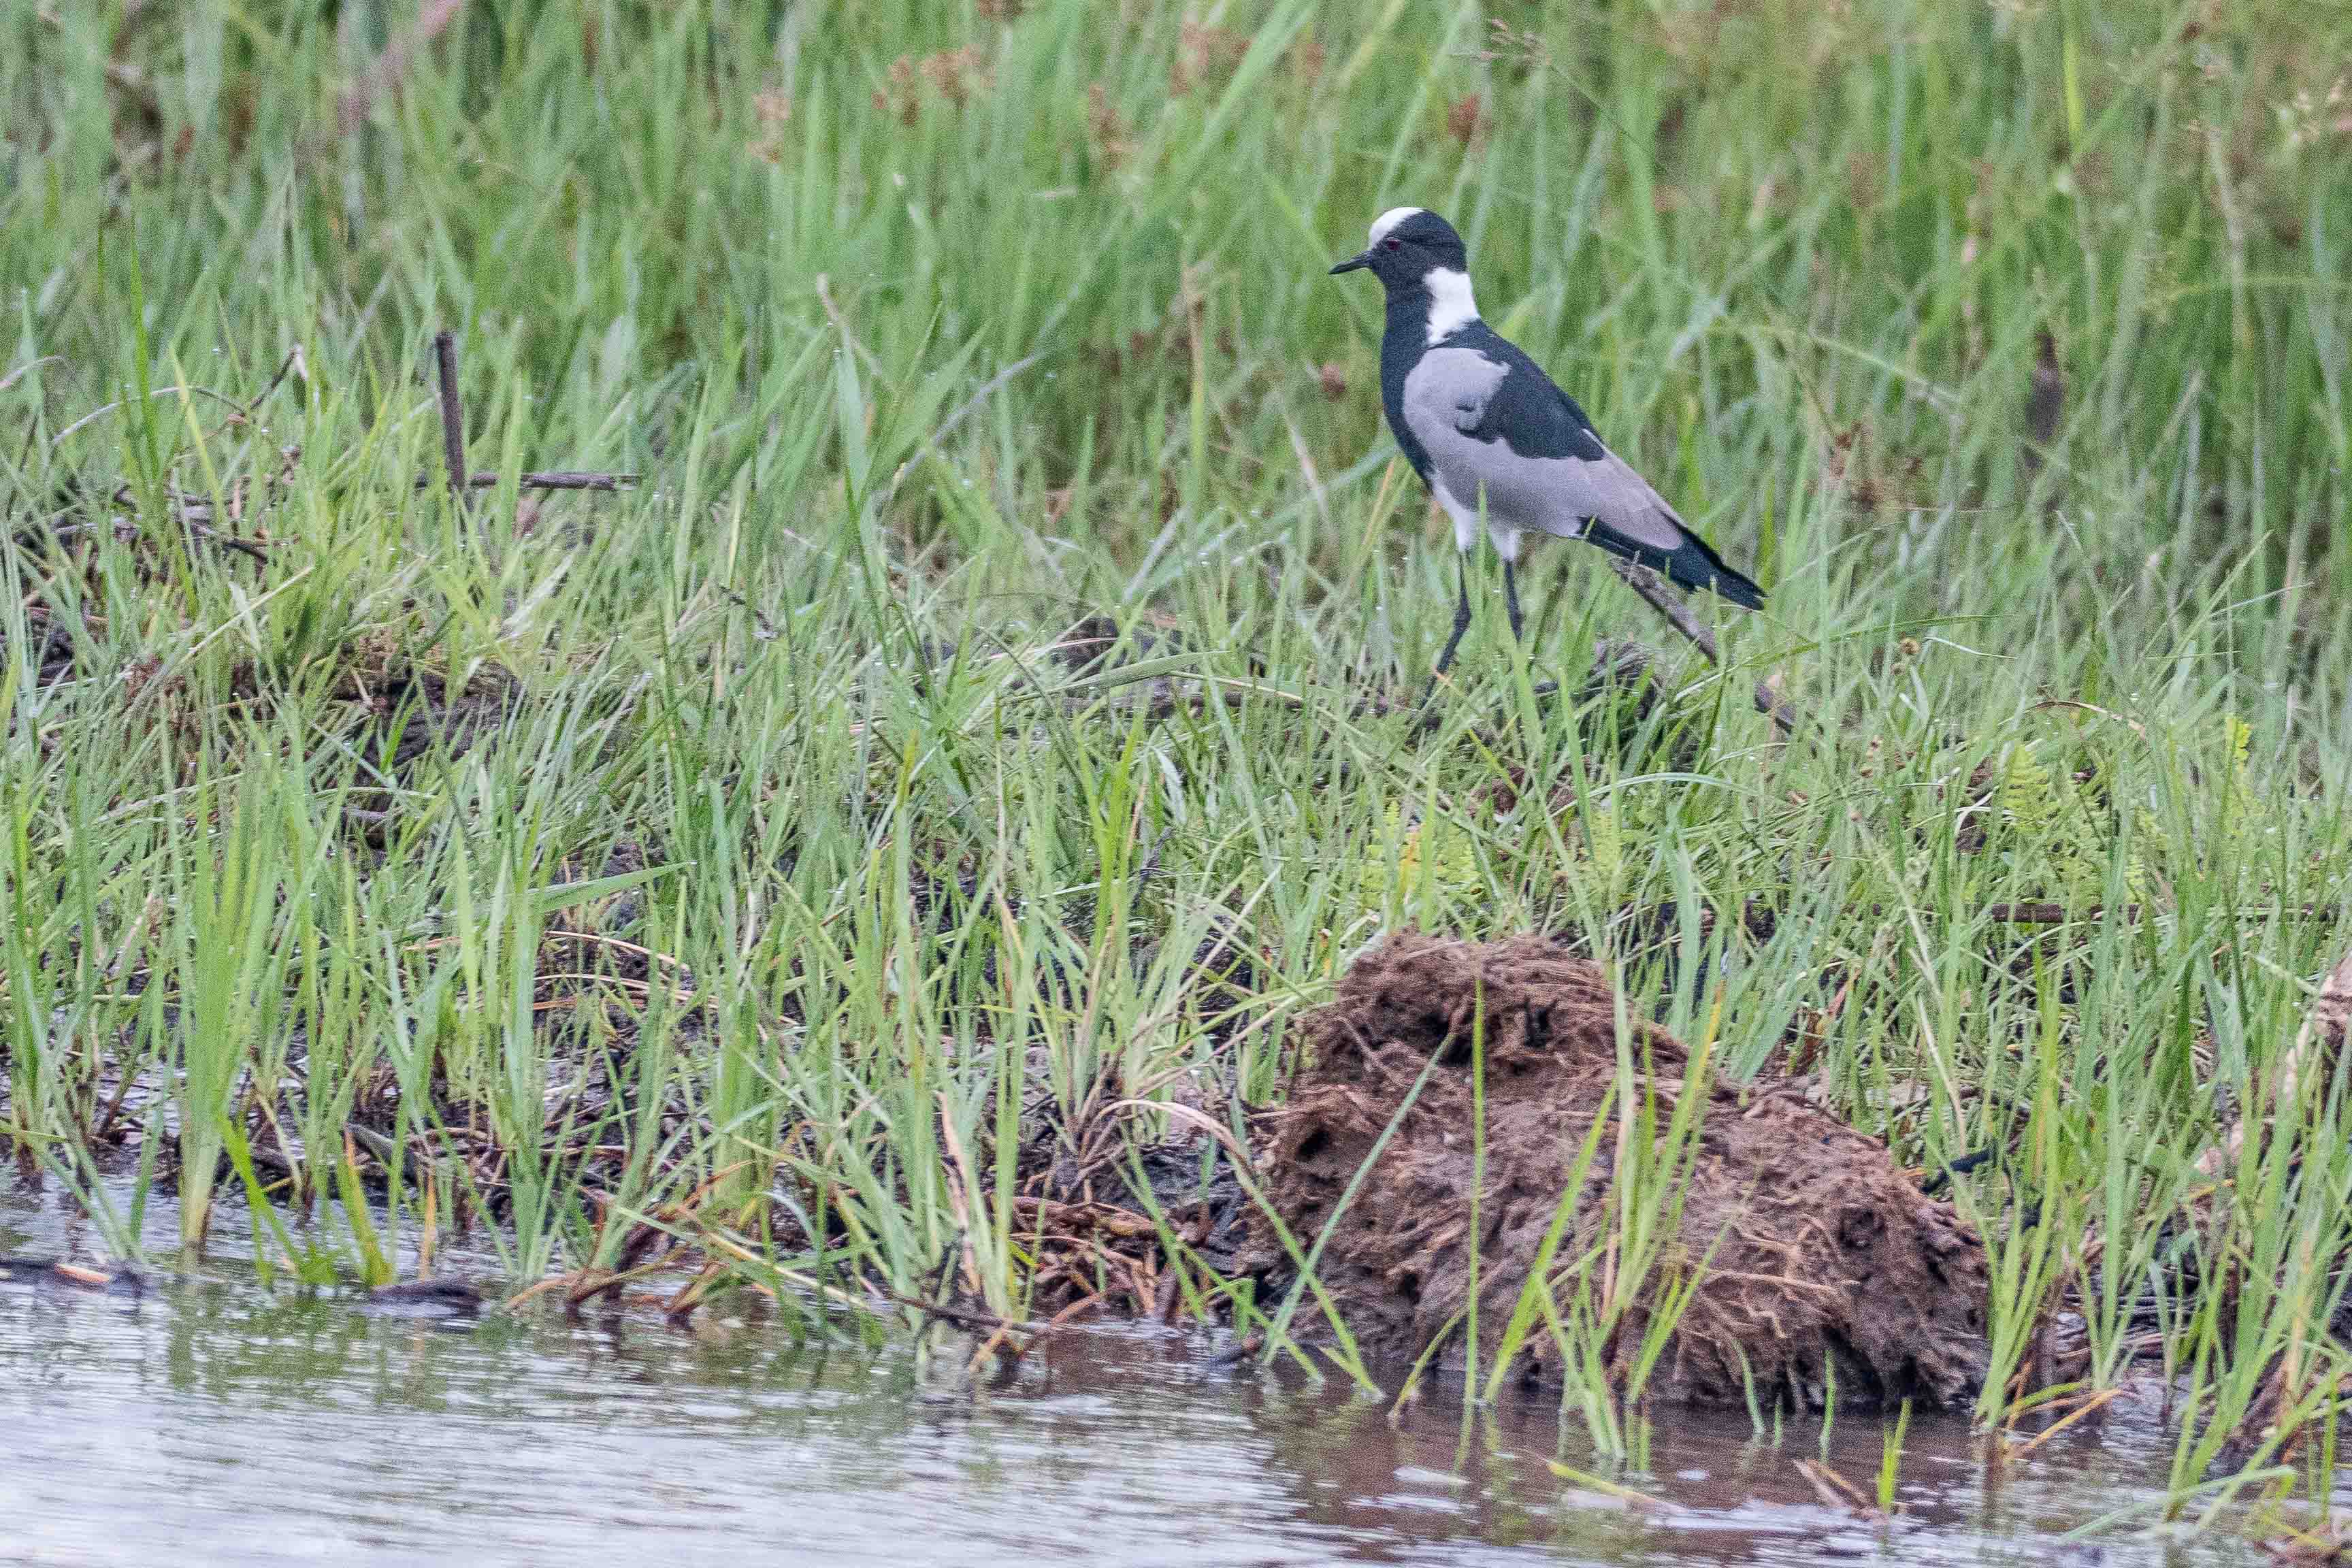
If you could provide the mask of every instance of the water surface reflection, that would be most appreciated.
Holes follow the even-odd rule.
[[[775,1321],[725,1321],[682,1333],[636,1317],[487,1316],[468,1330],[240,1279],[231,1264],[199,1280],[159,1281],[136,1299],[0,1279],[0,1418],[12,1436],[0,1468],[0,1559],[43,1563],[755,1563],[1260,1564],[1339,1562],[1416,1563],[2208,1563],[2260,1561],[2234,1542],[2132,1535],[2071,1548],[2057,1534],[2159,1490],[2167,1446],[2152,1418],[2110,1419],[2098,1441],[2063,1436],[1988,1484],[1979,1443],[1959,1422],[1915,1422],[1901,1474],[1902,1518],[1886,1527],[1823,1503],[1793,1461],[1821,1456],[1817,1429],[1759,1443],[1743,1419],[1679,1420],[1654,1432],[1644,1472],[1619,1478],[1657,1500],[1644,1508],[1560,1480],[1547,1462],[1595,1463],[1545,1407],[1518,1405],[1464,1427],[1457,1408],[1435,1398],[1396,1423],[1339,1384],[1218,1366],[1201,1338],[1134,1328],[1074,1332],[1041,1347],[1004,1388],[970,1388],[956,1353],[921,1354],[897,1335],[866,1348],[799,1344]],[[0,1195],[0,1253],[60,1245],[47,1208]],[[1848,1421],[1832,1435],[1828,1460],[1865,1489],[1880,1457],[1878,1426]]]

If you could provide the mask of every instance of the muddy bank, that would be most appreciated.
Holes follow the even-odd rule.
[[[1303,1247],[1313,1243],[1433,1057],[1435,1065],[1330,1237],[1318,1274],[1367,1354],[1409,1359],[1444,1333],[1455,1352],[1471,1279],[1472,1019],[1484,994],[1486,1171],[1476,1263],[1481,1342],[1491,1351],[1537,1258],[1580,1150],[1617,1075],[1615,1003],[1600,969],[1534,936],[1484,945],[1404,932],[1363,956],[1341,981],[1335,1001],[1303,1020],[1303,1064],[1284,1104],[1261,1113],[1255,1141],[1267,1197]],[[1711,1084],[1678,1226],[1657,1268],[1630,1291],[1607,1344],[1609,1376],[1622,1386],[1659,1300],[1706,1258],[1700,1281],[1645,1387],[1657,1398],[1740,1405],[1751,1382],[1759,1404],[1820,1408],[1832,1373],[1839,1405],[1958,1404],[1974,1398],[1985,1372],[1986,1263],[1981,1243],[1948,1205],[1927,1199],[1882,1146],[1785,1094]],[[1587,1288],[1597,1298],[1609,1266],[1620,1126],[1612,1110],[1550,1272],[1565,1315],[1574,1261],[1597,1256]],[[1683,1089],[1688,1052],[1662,1028],[1633,1021],[1633,1089],[1654,1095],[1661,1129]],[[1558,1342],[1538,1328],[1518,1372],[1528,1382],[1559,1381]],[[1287,1266],[1268,1222],[1254,1217],[1247,1264],[1275,1276]]]

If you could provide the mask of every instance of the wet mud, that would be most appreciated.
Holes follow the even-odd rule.
[[[1483,1344],[1491,1348],[1519,1300],[1588,1134],[1606,1113],[1549,1279],[1556,1300],[1576,1289],[1569,1271],[1588,1258],[1587,1289],[1602,1293],[1624,1239],[1614,1232],[1621,1140],[1654,1104],[1663,1130],[1680,1095],[1707,1094],[1677,1218],[1657,1265],[1623,1292],[1604,1347],[1607,1373],[1622,1389],[1633,1375],[1646,1331],[1670,1293],[1698,1275],[1642,1392],[1671,1402],[1818,1409],[1832,1389],[1841,1408],[1972,1400],[1982,1383],[1988,1273],[1980,1240],[1951,1208],[1925,1195],[1882,1144],[1832,1120],[1786,1090],[1711,1083],[1688,1088],[1689,1051],[1663,1028],[1628,1019],[1630,1078],[1613,1108],[1620,1005],[1599,968],[1538,936],[1486,944],[1400,933],[1358,960],[1328,1005],[1303,1019],[1298,1072],[1280,1104],[1259,1113],[1254,1139],[1269,1202],[1302,1247],[1339,1212],[1317,1273],[1364,1352],[1383,1360],[1414,1357],[1443,1338],[1442,1357],[1459,1351],[1474,1277]],[[1559,1338],[1538,1327],[1514,1372],[1524,1383],[1561,1379]],[[1265,1217],[1254,1215],[1244,1266],[1272,1279],[1288,1268],[1286,1252]],[[1473,1020],[1483,1018],[1483,1155],[1474,1136]],[[1470,1198],[1475,1163],[1484,1158],[1474,1275]],[[1342,1209],[1343,1196],[1369,1159],[1360,1187]]]

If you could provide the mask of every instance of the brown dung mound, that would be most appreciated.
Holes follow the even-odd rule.
[[[1438,1061],[1325,1246],[1317,1275],[1367,1355],[1415,1357],[1463,1311],[1472,1279],[1468,1204],[1474,1153],[1470,1061],[1474,1011],[1483,988],[1486,1176],[1477,1259],[1481,1355],[1490,1355],[1551,1225],[1572,1166],[1617,1072],[1615,1000],[1601,969],[1533,936],[1485,945],[1404,932],[1362,956],[1342,979],[1335,1001],[1303,1020],[1305,1060],[1285,1105],[1261,1113],[1258,1140],[1265,1193],[1302,1248],[1310,1247],[1432,1058]],[[1981,1243],[1947,1205],[1928,1200],[1881,1145],[1782,1092],[1710,1085],[1676,1234],[1629,1301],[1605,1348],[1612,1382],[1622,1389],[1657,1297],[1706,1258],[1698,1284],[1643,1390],[1656,1398],[1739,1405],[1751,1384],[1759,1406],[1821,1407],[1832,1370],[1841,1406],[1972,1400],[1985,1374],[1988,1274]],[[1559,1297],[1573,1261],[1610,1247],[1619,1118],[1612,1110],[1551,1270]],[[1684,1086],[1687,1050],[1661,1027],[1633,1021],[1633,1106],[1654,1094],[1661,1130]],[[1538,1324],[1516,1371],[1526,1382],[1559,1381],[1557,1341]],[[1277,1274],[1288,1261],[1265,1216],[1253,1215],[1248,1263]],[[1605,1263],[1587,1277],[1597,1295]]]

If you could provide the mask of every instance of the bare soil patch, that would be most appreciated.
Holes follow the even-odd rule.
[[[1483,944],[1403,932],[1362,956],[1341,981],[1335,1001],[1302,1020],[1303,1064],[1285,1103],[1259,1113],[1256,1142],[1267,1198],[1303,1247],[1318,1235],[1429,1062],[1437,1063],[1331,1235],[1317,1272],[1362,1349],[1376,1357],[1412,1358],[1448,1330],[1470,1301],[1473,1020],[1483,996],[1486,1179],[1480,1207],[1478,1312],[1487,1344],[1507,1321],[1538,1255],[1580,1147],[1618,1072],[1616,1001],[1601,969],[1536,936]],[[1988,1275],[1982,1243],[1948,1205],[1928,1199],[1883,1146],[1782,1091],[1712,1083],[1676,1236],[1609,1344],[1612,1376],[1623,1380],[1663,1289],[1707,1262],[1644,1392],[1667,1400],[1739,1405],[1751,1384],[1759,1405],[1820,1409],[1832,1375],[1840,1405],[1956,1405],[1973,1399],[1985,1374]],[[1612,1110],[1554,1266],[1609,1245],[1617,1131]],[[1663,1028],[1633,1020],[1633,1102],[1656,1095],[1661,1124],[1685,1085],[1688,1050]],[[1267,1220],[1254,1214],[1245,1267],[1277,1274],[1287,1262]],[[1518,1372],[1529,1383],[1559,1380],[1557,1343],[1538,1331]]]

